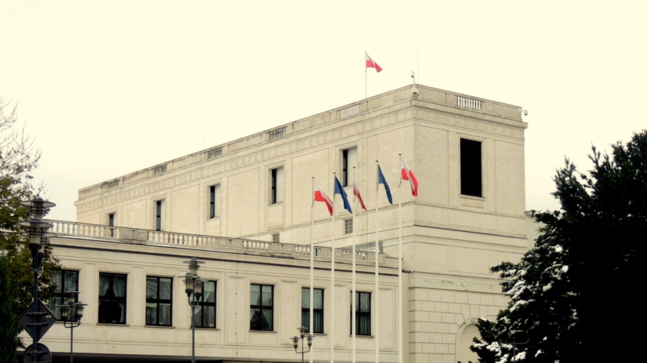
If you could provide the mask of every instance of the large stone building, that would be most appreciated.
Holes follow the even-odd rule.
[[[55,222],[54,251],[70,274],[70,287],[77,281],[81,300],[89,304],[81,327],[74,333],[77,357],[113,357],[179,359],[190,354],[189,309],[179,276],[185,271],[182,261],[194,256],[206,260],[200,272],[211,284],[213,305],[205,306],[195,354],[203,361],[294,361],[302,358],[294,353],[290,339],[302,323],[301,289],[309,287],[310,237],[312,232],[315,249],[315,281],[321,316],[311,357],[316,361],[353,361],[353,340],[350,336],[351,245],[357,246],[357,291],[364,307],[355,314],[362,323],[356,341],[356,361],[375,362],[376,340],[380,362],[398,362],[401,352],[405,363],[475,361],[468,347],[477,331],[474,324],[479,317],[493,316],[506,305],[496,278],[488,268],[504,260],[518,260],[527,247],[524,207],[524,124],[520,107],[423,86],[401,88],[82,189],[79,193],[77,222]],[[354,216],[336,203],[333,219],[322,205],[312,207],[313,179],[332,197],[334,173],[350,196],[355,177],[369,210],[355,207]],[[54,352],[67,352],[69,339],[63,326],[56,325],[43,340]],[[419,196],[413,197],[408,184],[400,186],[400,153],[419,180]],[[377,191],[377,160],[390,186],[394,204],[390,204],[382,187]],[[266,309],[274,324],[257,329],[253,312]],[[269,307],[252,303],[260,291],[272,296]],[[379,289],[374,286],[375,245],[379,250]],[[121,307],[118,314],[108,312],[100,306],[110,300]],[[399,240],[402,244],[403,282],[398,282]],[[331,248],[335,250],[336,281],[331,283]],[[150,297],[163,286],[167,297]],[[397,306],[400,292],[404,300],[402,312]],[[401,318],[404,334],[397,331]]]

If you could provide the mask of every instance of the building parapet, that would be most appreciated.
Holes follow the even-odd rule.
[[[201,248],[223,252],[289,257],[297,259],[310,259],[311,249],[309,245],[274,242],[246,239],[170,232],[93,224],[65,221],[48,220],[53,226],[49,232],[59,237],[89,237],[94,239],[107,240],[113,242],[146,245],[163,245]],[[364,265],[371,265],[375,263],[375,253],[367,250],[356,251],[356,263]],[[335,258],[338,262],[351,263],[353,255],[351,250],[344,248],[337,248]],[[315,257],[318,261],[331,259],[331,247],[314,246]],[[385,253],[378,253],[378,261],[380,265],[385,266],[387,261]]]

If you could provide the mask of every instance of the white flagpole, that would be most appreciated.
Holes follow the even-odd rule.
[[[355,291],[356,289],[356,249],[355,238],[356,234],[355,217],[355,213],[353,213],[353,220],[352,251],[352,292],[353,290],[352,299],[352,311],[353,311],[351,324],[352,328],[352,363],[356,363],[356,314],[355,314],[357,306],[356,295]],[[354,189],[357,182],[357,172],[355,166],[353,166],[355,178],[353,188]],[[354,202],[354,210],[357,211],[357,197],[353,189],[353,194],[355,195]]]
[[[367,72],[366,59],[368,58],[367,53],[365,50],[365,58],[364,62],[365,74],[365,98],[367,98]]]
[[[376,186],[375,228],[375,275],[374,284],[375,306],[375,362],[379,363],[379,291],[379,220],[378,216],[379,210],[378,196],[379,182],[378,170],[379,166],[378,160],[376,160]]]
[[[311,208],[310,233],[310,287],[309,308],[309,334],[312,335],[314,330],[313,329],[313,295],[314,273],[314,258],[313,235],[313,230],[314,210],[315,209]],[[312,349],[310,354],[309,352],[309,362],[313,363],[313,356]],[[314,176],[313,179],[313,192],[312,190],[313,205],[314,207]]]
[[[333,204],[332,223],[332,227],[329,227],[329,231],[331,232],[331,250],[332,254],[331,259],[331,318],[330,347],[330,362],[334,363],[334,351],[335,313],[335,246],[335,210],[334,203],[336,199],[336,195],[333,188]],[[334,179],[336,174],[334,171],[333,173]]]
[[[401,192],[402,176],[400,176],[400,181],[398,189],[399,215],[399,228],[398,251],[398,285],[399,289],[398,300],[398,312],[399,312],[397,321],[398,323],[397,329],[399,337],[398,345],[399,355],[399,362],[403,363],[403,324],[402,320],[403,312],[403,301],[402,268],[402,229],[401,200],[402,202]],[[399,154],[401,159],[401,152],[400,154]]]

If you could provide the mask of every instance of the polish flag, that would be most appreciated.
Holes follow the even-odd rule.
[[[317,183],[313,180],[313,187],[314,193],[313,198],[313,207],[314,205],[314,201],[323,202],[325,203],[328,210],[331,216],[333,215],[333,203],[331,199],[321,190]]]
[[[401,156],[401,176],[403,180],[409,180],[411,188],[412,194],[414,196],[418,196],[418,182],[413,172],[409,168],[405,161],[404,161]]]
[[[366,68],[375,68],[375,69],[378,73],[382,71],[382,68],[374,61],[373,61],[371,57],[366,53]]]
[[[367,210],[356,181],[356,179],[354,179],[353,184],[353,193],[359,202],[362,209]]]

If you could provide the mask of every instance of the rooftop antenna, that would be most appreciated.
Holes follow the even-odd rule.
[[[412,96],[413,98],[417,98],[419,94],[419,91],[416,85],[414,71],[412,71],[411,76],[413,84],[411,91]]]

